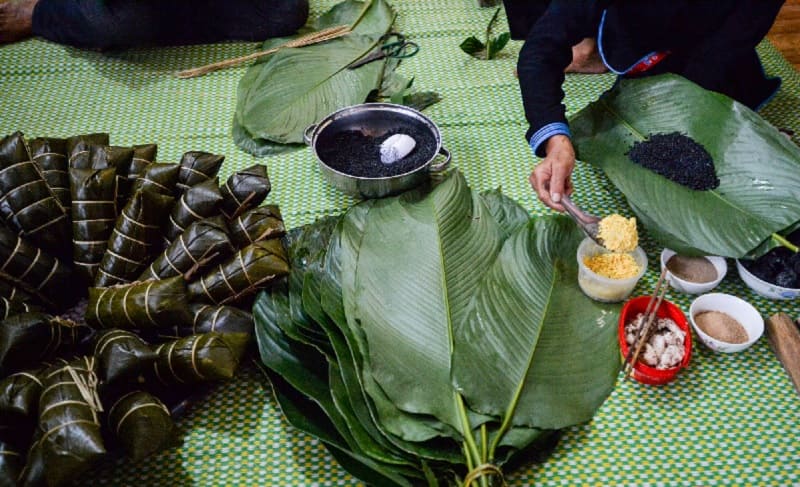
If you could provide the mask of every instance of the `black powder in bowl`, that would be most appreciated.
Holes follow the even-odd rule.
[[[720,182],[716,175],[713,161],[711,156],[705,148],[691,138],[678,132],[662,134],[651,134],[647,140],[635,143],[627,154],[631,161],[655,172],[677,183],[694,190],[708,190],[716,188]]]
[[[397,129],[389,129],[378,135],[374,135],[369,131],[354,129],[341,130],[324,137],[321,135],[316,146],[317,155],[322,162],[332,169],[348,175],[367,178],[375,178],[396,176],[410,172],[424,165],[433,159],[436,152],[437,142],[435,135],[430,131],[410,125]],[[381,162],[380,149],[382,142],[391,136],[399,133],[407,135],[414,139],[416,144],[413,150],[403,158],[391,164],[385,164]]]

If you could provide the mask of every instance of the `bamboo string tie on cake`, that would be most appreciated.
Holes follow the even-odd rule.
[[[645,344],[649,339],[654,329],[653,324],[656,320],[657,316],[657,312],[660,307],[669,285],[664,285],[666,270],[664,267],[658,280],[645,310],[643,320],[644,324],[635,338],[628,351],[623,370],[626,379],[632,374],[634,367]]]
[[[350,33],[351,29],[349,25],[341,25],[313,32],[297,38],[275,47],[265,50],[246,55],[217,62],[202,66],[177,72],[177,77],[182,78],[190,78],[202,76],[211,72],[231,67],[272,54],[283,48],[293,48],[302,47],[334,39]]]

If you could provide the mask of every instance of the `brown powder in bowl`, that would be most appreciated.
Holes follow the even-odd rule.
[[[739,344],[747,342],[749,337],[744,327],[734,318],[724,312],[716,311],[704,311],[694,315],[694,321],[701,330],[708,335],[718,340],[732,344]]]
[[[718,278],[718,274],[716,268],[709,260],[704,257],[689,257],[676,254],[667,260],[666,267],[674,276],[685,281],[696,283],[705,283],[713,281]]]

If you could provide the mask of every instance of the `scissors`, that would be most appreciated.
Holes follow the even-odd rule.
[[[397,58],[408,58],[416,54],[419,50],[418,44],[406,40],[402,34],[396,33],[391,33],[385,38],[396,37],[397,40],[390,42],[386,42],[371,53],[355,61],[348,66],[349,69],[354,69],[371,62],[388,57]]]

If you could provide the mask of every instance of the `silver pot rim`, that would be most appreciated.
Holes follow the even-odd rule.
[[[318,163],[328,171],[347,178],[351,178],[360,181],[381,181],[396,180],[424,170],[434,171],[440,171],[447,167],[451,158],[450,152],[442,146],[441,132],[435,123],[419,111],[404,105],[382,102],[369,102],[341,108],[322,119],[319,123],[308,126],[303,133],[304,142],[310,146]],[[346,173],[333,168],[323,161],[317,152],[316,142],[318,137],[331,123],[355,113],[360,113],[367,111],[389,111],[399,113],[419,120],[431,131],[435,138],[436,144],[436,149],[433,155],[424,163],[404,173],[389,176],[371,177],[358,176]],[[445,155],[445,160],[436,164],[431,164],[438,154]]]

